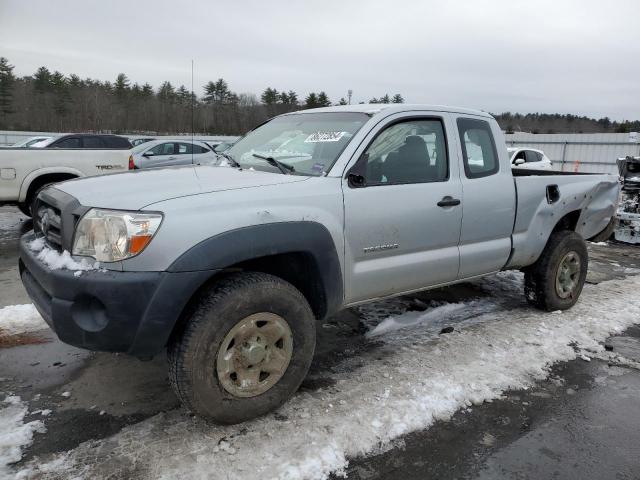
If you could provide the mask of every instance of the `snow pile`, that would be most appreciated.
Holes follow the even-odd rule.
[[[22,305],[14,305],[0,308],[0,335],[13,335],[33,332],[49,328],[36,309],[33,304],[24,304]]]
[[[27,423],[23,423],[24,416],[27,414],[28,410],[25,404],[21,401],[20,397],[14,396],[7,396],[0,405],[0,478],[10,478],[10,471],[9,464],[19,461],[22,457],[22,449],[32,443],[34,432],[44,433],[46,430],[42,421],[38,420]]]
[[[527,306],[522,296],[522,275],[505,272],[495,279],[479,282],[495,293],[491,299],[466,303],[463,308],[443,307],[430,319],[429,313],[397,315],[393,324],[387,323],[387,335],[375,335],[374,345],[322,375],[333,380],[331,387],[311,392],[302,391],[275,413],[237,426],[214,426],[179,409],[159,415],[125,429],[108,439],[87,442],[66,453],[32,461],[21,474],[36,477],[44,472],[46,478],[93,478],[138,476],[144,478],[179,478],[206,479],[221,474],[230,479],[325,479],[332,473],[343,473],[349,458],[383,449],[393,440],[409,432],[427,428],[436,421],[449,419],[458,409],[500,397],[505,390],[527,388],[548,375],[550,366],[555,362],[575,359],[579,355],[597,356],[605,350],[600,343],[612,333],[620,332],[640,319],[640,296],[628,294],[640,288],[639,277],[585,286],[581,299],[573,309],[560,313],[540,312]],[[428,322],[438,322],[445,314],[449,323],[458,326],[452,334],[439,336]],[[394,331],[389,325],[401,324],[403,328]]]
[[[413,327],[426,324],[427,328],[434,330],[442,327],[451,322],[452,316],[466,312],[473,312],[473,317],[478,318],[478,313],[485,313],[486,310],[491,310],[493,305],[489,301],[482,300],[478,301],[455,303],[447,303],[425,311],[416,311],[403,313],[399,315],[393,315],[386,318],[367,333],[367,337],[373,337],[408,327]]]
[[[99,262],[91,262],[86,259],[78,261],[72,258],[69,252],[65,250],[61,253],[47,246],[43,238],[37,238],[29,243],[29,248],[33,251],[38,253],[37,259],[41,261],[52,270],[66,269],[78,272],[79,271],[96,270],[100,268]]]

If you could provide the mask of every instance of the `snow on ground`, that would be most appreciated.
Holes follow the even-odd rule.
[[[36,309],[33,304],[24,304],[22,305],[13,305],[0,308],[0,335],[13,335],[32,332],[49,328]]]
[[[397,314],[370,339],[372,346],[324,374],[335,382],[332,386],[312,392],[301,392],[274,414],[237,426],[216,426],[190,416],[180,409],[160,414],[123,430],[107,439],[87,442],[66,453],[33,460],[19,474],[24,477],[41,475],[45,478],[133,478],[318,479],[343,471],[350,457],[368,454],[388,447],[393,440],[409,432],[427,428],[435,421],[448,419],[460,408],[498,398],[505,390],[530,388],[536,380],[547,377],[551,363],[575,359],[579,355],[597,356],[605,351],[600,343],[612,333],[620,332],[640,319],[640,296],[629,294],[640,289],[640,276],[586,286],[578,304],[570,311],[549,313],[532,310],[523,300],[521,274],[506,273],[478,283],[493,293],[491,298],[465,303],[464,308],[438,307],[435,312]],[[370,316],[379,318],[403,299],[377,303],[380,313],[370,306]],[[457,327],[453,333],[442,335],[429,322],[440,323],[444,320]],[[365,324],[375,331],[374,322],[365,318]]]
[[[20,397],[14,396],[7,396],[0,404],[0,478],[10,478],[11,471],[8,465],[18,461],[22,458],[22,450],[32,442],[34,432],[44,433],[46,430],[42,421],[40,420],[23,423],[24,416],[27,414],[28,410],[25,404],[21,401]]]
[[[65,269],[75,271],[76,273],[89,270],[98,270],[100,266],[99,262],[91,262],[85,259],[77,261],[72,258],[69,252],[65,250],[61,253],[47,246],[43,238],[37,238],[29,243],[29,248],[33,251],[38,253],[37,258],[53,270]]]

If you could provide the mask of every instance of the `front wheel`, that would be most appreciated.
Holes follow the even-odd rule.
[[[295,393],[305,377],[312,360],[315,344],[315,320],[308,302],[296,288],[280,278],[261,273],[237,273],[222,279],[203,295],[187,317],[182,330],[173,337],[168,347],[169,375],[174,391],[185,406],[196,413],[219,423],[230,424],[242,422],[267,413],[277,408]]]
[[[539,259],[532,265],[525,269],[525,295],[528,302],[537,308],[549,311],[569,309],[576,303],[581,293],[586,278],[588,266],[588,254],[585,242],[581,236],[574,232],[565,230],[552,233]]]

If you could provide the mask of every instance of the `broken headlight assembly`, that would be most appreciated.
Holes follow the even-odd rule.
[[[151,241],[158,229],[162,221],[162,213],[146,213],[97,209],[90,209],[81,219],[76,228],[73,245],[72,254],[75,255],[92,257],[101,262],[113,262],[130,258],[142,252]]]

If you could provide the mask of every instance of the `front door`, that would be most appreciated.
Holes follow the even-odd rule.
[[[346,301],[352,303],[418,289],[455,280],[458,274],[459,262],[458,246],[462,216],[462,188],[460,183],[457,156],[450,158],[451,152],[457,152],[453,143],[449,144],[445,132],[445,117],[418,116],[407,119],[405,113],[404,119],[394,121],[393,117],[372,131],[363,144],[364,148],[356,153],[359,169],[365,179],[364,185],[355,185],[346,178],[343,181],[345,212]]]

